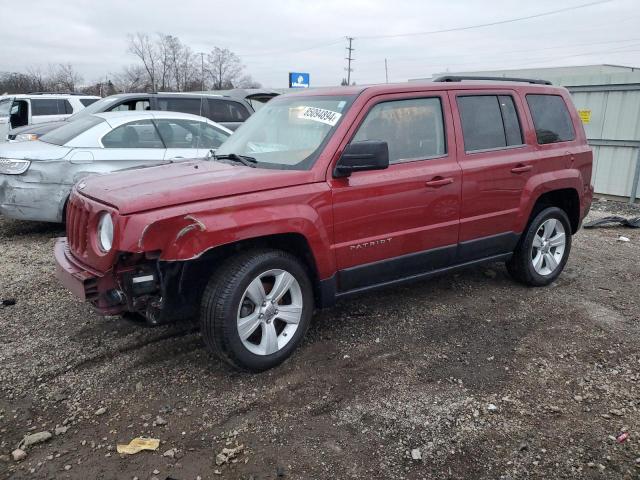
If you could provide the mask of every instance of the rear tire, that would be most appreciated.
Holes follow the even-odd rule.
[[[257,372],[273,368],[287,359],[301,342],[310,324],[314,305],[313,289],[304,265],[294,256],[284,251],[269,249],[251,251],[229,258],[210,279],[202,298],[200,323],[203,338],[208,350],[230,365],[238,369]]]
[[[545,286],[555,281],[565,267],[571,248],[571,226],[566,213],[562,209],[555,207],[548,207],[539,212],[529,224],[522,236],[511,259],[506,262],[507,270],[515,280],[530,286]]]

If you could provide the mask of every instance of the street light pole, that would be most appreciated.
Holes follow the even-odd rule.
[[[204,52],[200,52],[201,58],[201,91],[204,91]]]

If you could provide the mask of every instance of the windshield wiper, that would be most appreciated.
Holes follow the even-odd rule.
[[[214,152],[213,157],[216,160],[229,160],[237,162],[249,167],[255,168],[258,162],[255,158],[250,156],[240,155],[233,153],[220,155],[216,155]]]

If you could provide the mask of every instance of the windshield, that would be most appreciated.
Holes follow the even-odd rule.
[[[10,113],[11,107],[13,102],[13,98],[8,98],[0,100],[0,117],[8,117]]]
[[[69,124],[66,124],[47,133],[39,138],[39,140],[48,143],[62,146],[85,131],[106,120],[96,116],[91,115],[86,118],[82,118]]]
[[[245,122],[216,152],[216,156],[234,154],[252,157],[258,162],[257,166],[272,168],[305,170],[311,168],[321,148],[352,102],[354,96],[306,96],[292,95],[273,99]]]
[[[110,105],[117,101],[123,97],[117,96],[109,96],[94,102],[88,106],[76,113],[67,118],[67,121],[74,121],[78,119],[86,117],[87,115],[91,115],[95,113],[99,113],[107,111]]]

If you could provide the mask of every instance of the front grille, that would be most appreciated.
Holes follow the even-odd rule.
[[[90,212],[78,199],[72,197],[69,201],[67,208],[66,223],[67,221],[67,236],[71,252],[76,256],[85,258],[87,256],[88,240],[88,231]]]

